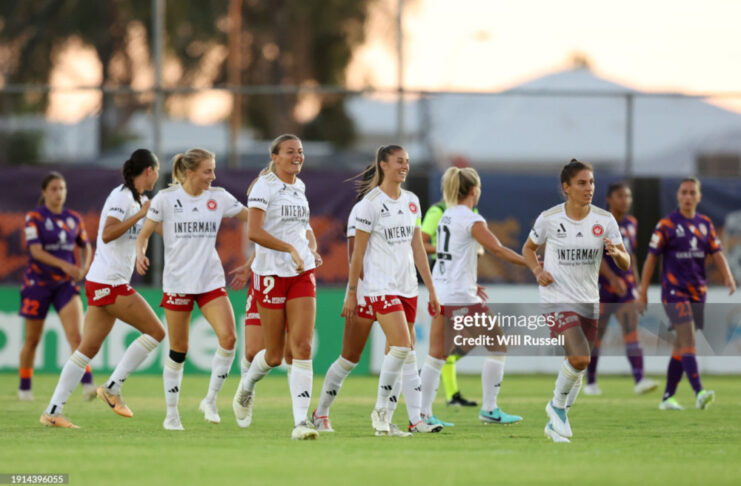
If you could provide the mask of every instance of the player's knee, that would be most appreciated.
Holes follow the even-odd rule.
[[[164,339],[166,335],[164,330],[162,326],[160,325],[156,325],[148,334],[154,339],[159,342],[160,342]]]
[[[234,349],[236,342],[236,335],[233,331],[223,335],[219,337],[219,345],[224,349]]]
[[[291,347],[291,353],[293,358],[302,360],[311,358],[311,343],[308,339],[297,343],[294,343]]]
[[[359,350],[352,349],[354,350],[349,350],[345,351],[344,349],[342,353],[341,352],[341,357],[348,361],[352,362],[353,363],[358,363],[360,359],[362,352],[362,350],[357,351]]]
[[[40,341],[40,337],[38,336],[27,336],[24,342],[23,347],[27,350],[35,350],[37,347]]]
[[[270,352],[266,351],[265,356],[265,360],[269,367],[274,367],[278,366],[282,363],[283,357],[283,353],[274,351]]]
[[[572,367],[577,370],[583,370],[587,368],[590,362],[590,356],[569,356],[568,360]]]

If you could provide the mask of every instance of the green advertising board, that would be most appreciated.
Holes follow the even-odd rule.
[[[330,288],[319,288],[317,299],[317,316],[313,347],[314,372],[323,375],[338,356],[341,350],[344,321],[340,314],[344,297],[344,289]],[[0,287],[0,372],[17,371],[20,350],[24,339],[24,319],[18,315],[20,300],[18,287]],[[59,373],[70,353],[58,316],[55,312],[50,310],[45,323],[43,336],[36,353],[35,372]],[[189,342],[189,349],[185,367],[185,373],[210,373],[211,361],[218,342],[215,334],[200,312],[195,310],[192,317]],[[97,356],[91,362],[94,371],[109,373],[115,368],[129,344],[138,337],[139,331],[118,320]],[[238,340],[238,357],[234,362],[232,372],[238,373],[239,361],[244,349],[243,338],[246,292],[242,291],[229,291],[229,297],[235,312]],[[147,373],[161,373],[163,360],[169,349],[166,339],[138,370]],[[149,303],[164,323],[164,311],[159,305],[162,294],[160,290],[137,289]],[[367,349],[354,373],[369,373],[369,353]]]

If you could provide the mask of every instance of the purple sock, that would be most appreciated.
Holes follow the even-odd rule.
[[[643,355],[642,350],[637,342],[626,344],[626,355],[631,366],[633,376],[636,383],[643,379]]]
[[[596,383],[596,373],[598,361],[600,353],[600,346],[596,344],[595,345],[592,350],[590,362],[587,368],[587,384],[592,384]]]
[[[82,385],[83,384],[91,384],[93,383],[93,379],[92,372],[90,371],[85,371],[81,380]]]
[[[692,387],[696,394],[702,390],[702,386],[696,358],[695,354],[684,354],[681,358],[681,362],[684,370]]]
[[[681,359],[678,357],[672,356],[669,363],[667,371],[667,379],[665,391],[662,399],[665,400],[673,396],[676,392],[677,386],[681,379],[684,370]]]
[[[31,390],[31,386],[32,380],[31,378],[20,378],[20,382],[19,389],[24,391],[29,390]]]

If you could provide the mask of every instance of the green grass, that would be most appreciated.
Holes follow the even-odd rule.
[[[136,417],[127,420],[111,413],[101,401],[83,402],[78,388],[66,405],[65,412],[82,430],[44,428],[38,421],[58,377],[40,374],[34,377],[35,402],[16,401],[17,377],[2,373],[0,403],[0,473],[70,473],[70,484],[245,484],[327,485],[332,484],[428,485],[447,484],[683,484],[702,485],[739,484],[741,471],[741,381],[738,377],[705,377],[705,384],[717,392],[717,401],[707,411],[697,411],[686,380],[681,383],[677,399],[688,408],[682,412],[659,412],[659,392],[635,398],[628,377],[602,377],[599,383],[605,394],[600,397],[581,396],[569,414],[575,436],[571,444],[553,444],[544,439],[545,405],[551,394],[555,376],[506,376],[499,403],[507,411],[525,416],[524,422],[510,427],[479,424],[475,409],[446,408],[440,398],[436,404],[436,415],[457,425],[438,434],[417,435],[409,439],[372,436],[369,415],[374,403],[376,378],[350,376],[331,413],[336,432],[309,442],[290,441],[292,419],[286,377],[270,376],[258,384],[253,424],[247,431],[236,427],[230,402],[238,380],[231,376],[218,401],[223,424],[207,424],[196,408],[208,385],[208,376],[185,376],[180,406],[185,432],[163,431],[164,401],[160,376],[135,375],[124,386],[124,395]],[[460,384],[467,397],[480,397],[479,377],[460,377]],[[395,414],[395,422],[401,425],[407,421],[403,402]],[[314,384],[314,404],[322,382],[319,376]]]

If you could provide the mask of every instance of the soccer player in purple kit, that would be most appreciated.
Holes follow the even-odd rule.
[[[662,277],[662,301],[672,326],[676,333],[673,351],[668,367],[666,389],[659,407],[660,410],[684,410],[674,397],[679,382],[684,371],[696,395],[696,408],[705,409],[714,399],[714,392],[703,388],[696,358],[695,339],[695,329],[703,329],[703,311],[707,293],[705,263],[706,256],[710,255],[722,274],[725,286],[729,288],[731,295],[735,292],[736,286],[712,222],[709,217],[695,211],[701,200],[701,184],[697,178],[686,178],[681,181],[677,194],[679,208],[658,222],[650,243],[648,256],[644,264],[639,295],[640,302],[645,305],[647,301],[647,290],[659,256],[663,256]]]
[[[83,309],[78,287],[75,282],[83,280],[90,266],[92,255],[92,249],[80,215],[64,207],[67,193],[66,182],[61,173],[51,172],[44,177],[41,184],[42,194],[39,202],[40,206],[26,215],[25,236],[30,255],[21,290],[21,304],[20,315],[25,318],[25,340],[21,350],[19,371],[20,381],[18,396],[19,400],[33,400],[31,388],[35,353],[42,334],[44,322],[50,305],[54,304],[72,352],[80,345]],[[88,365],[82,378],[84,399],[91,400],[96,396],[91,370]],[[75,246],[81,247],[80,264],[75,263]]]
[[[638,338],[638,310],[635,304],[638,294],[636,288],[638,277],[636,258],[634,250],[637,246],[637,220],[629,214],[632,203],[632,190],[626,182],[617,182],[609,185],[606,198],[608,208],[617,221],[622,237],[624,246],[630,255],[631,265],[628,270],[621,270],[612,259],[603,257],[600,268],[599,283],[601,309],[597,337],[592,349],[590,363],[587,369],[587,384],[584,388],[585,395],[601,395],[602,391],[597,384],[596,373],[601,343],[613,313],[621,326],[626,349],[626,355],[630,364],[635,382],[634,391],[638,395],[657,389],[657,382],[643,376],[643,354]]]

